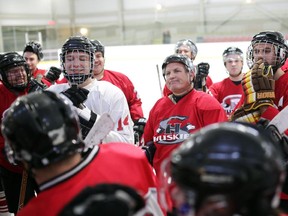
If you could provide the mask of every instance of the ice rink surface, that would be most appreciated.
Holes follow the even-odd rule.
[[[164,83],[161,67],[165,58],[174,53],[174,44],[168,44],[166,45],[146,45],[124,46],[105,46],[105,60],[106,58],[105,68],[107,69],[121,72],[125,74],[131,79],[143,102],[143,109],[145,117],[148,117],[150,109],[161,96],[159,81],[163,89]],[[243,71],[246,72],[248,69],[246,62],[246,52],[250,42],[221,42],[217,43],[197,43],[198,53],[194,63],[197,64],[201,62],[208,62],[210,65],[210,70],[209,74],[214,83],[220,81],[227,76],[227,75],[222,58],[222,54],[225,49],[231,46],[235,46],[241,49],[244,54],[244,67]],[[43,61],[39,66],[39,68],[47,69],[51,66],[58,66],[60,65],[59,61],[47,62]],[[159,69],[159,76],[158,78],[157,64]]]

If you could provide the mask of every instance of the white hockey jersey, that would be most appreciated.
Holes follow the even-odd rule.
[[[110,83],[106,81],[98,81],[94,78],[91,83],[90,83],[83,88],[89,90],[89,95],[88,93],[87,99],[84,103],[85,106],[92,111],[97,114],[97,120],[103,113],[108,113],[111,117],[114,123],[114,129],[111,131],[109,133],[103,141],[102,143],[115,142],[124,142],[134,144],[133,122],[131,118],[127,101],[123,92],[117,87]],[[70,84],[66,83],[52,85],[46,89],[53,92],[60,93],[70,88]]]

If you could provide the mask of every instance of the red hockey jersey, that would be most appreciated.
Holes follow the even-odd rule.
[[[221,81],[213,84],[209,87],[209,92],[219,101],[226,112],[227,116],[228,118],[238,103],[243,93],[243,89],[240,81],[239,84],[234,83],[231,79],[227,77]]]
[[[0,110],[1,122],[0,122],[2,125],[2,117],[5,110],[9,108],[11,104],[15,101],[17,97],[27,94],[27,92],[22,92],[22,93],[18,95],[15,93],[13,93],[4,86],[4,84],[0,81]],[[0,165],[5,168],[13,172],[23,173],[22,172],[22,167],[13,165],[8,162],[4,153],[4,142],[5,144],[4,138],[0,129]]]
[[[172,151],[180,145],[190,134],[207,125],[218,122],[227,121],[227,117],[225,112],[218,101],[212,96],[204,92],[203,92],[194,89],[175,104],[169,97],[163,97],[159,99],[151,110],[144,131],[143,138],[141,142],[145,144],[153,142],[156,146],[156,150],[153,161],[153,165],[157,174],[160,172],[160,165],[164,159],[168,157]]]
[[[39,185],[40,192],[37,197],[32,199],[17,215],[20,216],[56,216],[68,202],[72,200],[78,193],[86,187],[102,183],[115,183],[127,185],[135,189],[141,194],[142,194],[146,201],[147,214],[151,212],[151,215],[163,215],[157,201],[157,191],[158,185],[153,170],[148,161],[143,151],[136,146],[124,143],[109,143],[96,146],[89,155],[84,158],[81,163],[76,166],[72,169],[43,184]]]

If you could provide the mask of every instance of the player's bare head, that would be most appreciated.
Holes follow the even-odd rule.
[[[288,48],[287,43],[282,33],[275,31],[264,31],[254,35],[250,45],[248,48],[247,53],[247,64],[250,69],[257,60],[262,59],[265,63],[273,66],[273,69],[277,70],[279,68],[284,64],[287,58],[288,54]]]
[[[8,52],[1,55],[0,56],[0,79],[2,82],[8,89],[19,92],[24,91],[28,84],[31,77],[31,73],[27,64],[24,58],[19,54],[15,52]]]
[[[66,41],[62,47],[60,57],[64,75],[70,84],[78,85],[83,83],[87,79],[92,76],[95,58],[93,45],[89,39],[83,36],[73,36],[66,40]]]
[[[188,56],[191,60],[194,60],[196,58],[198,51],[197,47],[193,41],[189,39],[182,39],[177,42],[175,46],[175,52],[176,54],[180,54]]]
[[[245,215],[249,216],[258,215],[270,215],[276,210],[279,199],[279,188],[281,188],[285,175],[281,151],[277,148],[277,144],[267,136],[267,131],[264,132],[251,125],[239,123],[226,122],[224,123],[218,123],[205,127],[194,134],[183,143],[179,148],[172,152],[171,157],[163,163],[161,173],[162,183],[170,193],[181,216],[182,215],[194,215],[198,216],[219,215]]]
[[[15,162],[19,161],[23,162],[32,168],[41,168],[66,158],[70,155],[82,150],[83,146],[78,117],[77,113],[73,109],[66,100],[59,95],[49,91],[38,91],[18,98],[16,100],[5,114],[3,119],[1,128],[7,145],[5,149],[8,157]]]
[[[93,187],[88,187],[86,188],[74,198],[71,202],[66,205],[59,215],[60,216],[74,216],[95,215],[112,216],[116,215],[119,216],[123,216],[136,215],[140,210],[144,208],[145,202],[142,196],[132,188],[130,187],[118,184],[100,184]]]

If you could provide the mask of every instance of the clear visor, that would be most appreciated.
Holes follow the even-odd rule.
[[[228,55],[223,57],[223,61],[226,63],[231,63],[235,62],[237,63],[243,61],[243,57],[239,55],[235,54],[231,54],[233,55]]]
[[[170,164],[169,159],[163,161],[161,167],[161,171],[159,176],[160,188],[160,202],[167,212],[171,211],[174,207],[176,210],[178,216],[233,216],[235,211],[235,203],[228,195],[222,194],[209,194],[209,191],[207,191],[207,195],[200,197],[197,193],[195,189],[195,191],[190,188],[183,188],[178,186],[172,179],[170,168]]]

